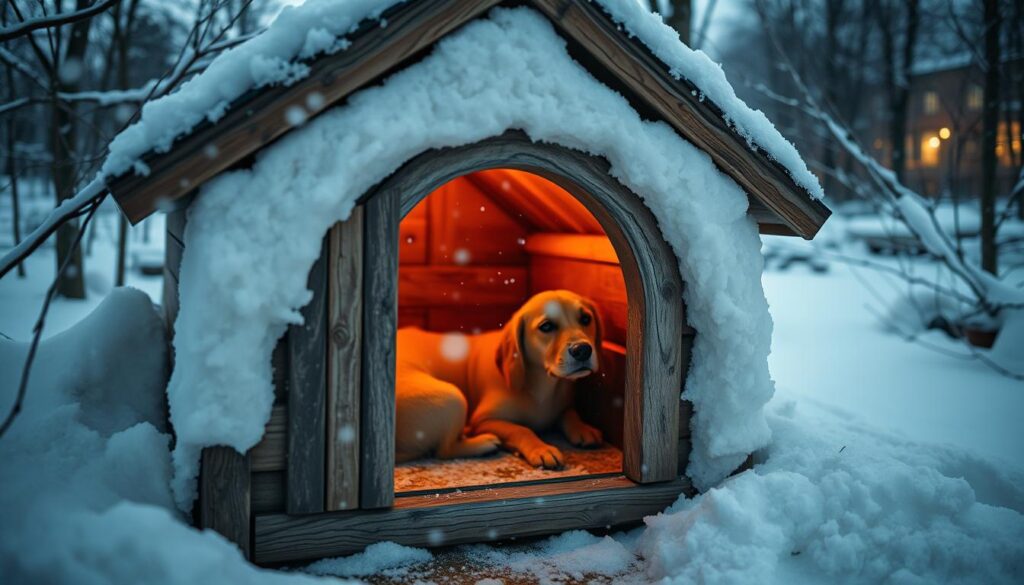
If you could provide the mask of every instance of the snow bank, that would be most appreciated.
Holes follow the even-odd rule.
[[[787,403],[772,416],[773,440],[766,462],[693,499],[682,500],[664,513],[649,518],[637,552],[648,560],[647,577],[669,583],[849,582],[854,583],[1019,583],[1024,576],[1024,475],[1017,469],[994,465],[955,450],[923,446],[852,425],[844,417],[828,414],[818,419],[796,416],[794,403]]]
[[[291,84],[309,74],[309,68],[302,61],[321,54],[345,50],[350,44],[345,38],[363,19],[376,19],[387,9],[404,0],[309,0],[300,6],[287,6],[264,33],[217,57],[208,69],[188,82],[178,92],[146,104],[139,121],[115,138],[100,172],[100,176],[116,176],[131,169],[142,175],[149,171],[139,160],[148,151],[165,152],[175,139],[187,133],[204,120],[217,121],[231,104],[249,90],[273,84]],[[824,192],[792,144],[783,137],[762,112],[752,109],[737,97],[720,66],[701,51],[694,51],[681,42],[678,33],[636,0],[597,0],[630,34],[634,35],[668,66],[675,78],[684,78],[697,87],[702,99],[709,99],[722,111],[725,119],[754,147],[765,152],[784,167],[797,183],[815,198],[821,198]]]
[[[390,580],[408,576],[410,567],[431,561],[434,557],[428,550],[404,546],[391,542],[380,542],[367,547],[363,552],[345,557],[323,559],[305,567],[303,571],[316,575],[350,577],[365,577],[377,574],[387,576]]]
[[[200,533],[188,527],[176,513],[170,488],[171,470],[168,435],[162,433],[164,393],[166,379],[165,340],[161,319],[144,293],[131,289],[115,289],[91,314],[69,330],[41,343],[23,412],[0,442],[0,500],[4,507],[0,531],[0,572],[5,583],[73,583],[77,584],[138,583],[302,583],[311,579],[258,570],[247,563],[235,546],[213,532]],[[26,344],[0,341],[0,402],[5,413],[13,401]]]
[[[642,121],[624,98],[599,83],[568,56],[564,43],[545,19],[529,9],[497,10],[441,41],[431,56],[375,87],[352,96],[345,107],[325,112],[258,155],[251,169],[226,173],[209,182],[191,207],[181,272],[180,308],[175,341],[177,364],[168,392],[172,419],[178,438],[175,454],[177,499],[185,510],[192,504],[199,451],[206,445],[225,444],[244,452],[259,441],[273,404],[270,357],[274,344],[289,324],[301,322],[297,309],[312,298],[305,286],[307,272],[319,254],[322,235],[337,221],[349,216],[356,198],[414,156],[427,149],[472,143],[517,127],[536,140],[556,143],[607,158],[616,179],[644,197],[679,259],[690,322],[698,331],[685,397],[695,403],[694,450],[688,473],[702,489],[714,484],[770,438],[761,409],[774,392],[766,365],[772,326],[760,281],[762,265],[757,227],[748,216],[745,193],[715,168],[708,156],[680,138],[665,124]]]

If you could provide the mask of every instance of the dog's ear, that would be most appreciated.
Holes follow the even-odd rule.
[[[523,390],[525,383],[526,354],[525,349],[525,320],[518,311],[504,327],[500,344],[496,353],[496,364],[498,369],[502,374],[509,389],[517,392]]]
[[[602,344],[603,332],[603,322],[601,314],[596,304],[592,301],[588,299],[582,299],[583,304],[591,314],[595,325],[595,336],[594,340],[595,349],[599,350]]]

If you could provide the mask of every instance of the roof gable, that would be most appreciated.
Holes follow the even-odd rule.
[[[214,176],[242,162],[296,126],[290,113],[297,108],[313,117],[359,90],[412,63],[442,37],[501,3],[497,0],[408,0],[384,11],[379,20],[366,21],[347,37],[351,44],[343,51],[308,60],[309,74],[293,84],[253,89],[234,102],[216,122],[205,122],[177,139],[166,153],[151,152],[141,157],[148,174],[128,173],[108,180],[108,187],[129,220],[136,223],[169,201],[180,199]],[[644,115],[663,120],[684,138],[709,155],[720,170],[735,181],[750,196],[751,212],[766,232],[813,237],[831,212],[764,150],[727,122],[721,109],[689,81],[679,78],[640,41],[628,34],[603,8],[586,0],[530,0],[526,3],[545,15],[569,43],[574,56],[597,78],[626,96]]]

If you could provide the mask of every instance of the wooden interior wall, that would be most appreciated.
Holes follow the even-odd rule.
[[[528,257],[523,247],[530,228],[497,205],[466,177],[460,177],[439,188],[413,209],[401,222],[399,228],[399,327],[415,326],[434,331],[461,331],[469,333],[500,328],[528,296]]]
[[[570,289],[595,301],[603,318],[605,344],[601,356],[601,372],[581,384],[577,402],[583,418],[603,430],[607,441],[622,448],[626,356],[625,352],[627,303],[624,277],[612,247],[596,219],[577,199],[540,176],[522,172],[500,169],[473,173],[453,180],[430,194],[401,221],[399,229],[399,327],[415,326],[434,331],[484,331],[500,328],[512,313],[532,294],[551,289]]]

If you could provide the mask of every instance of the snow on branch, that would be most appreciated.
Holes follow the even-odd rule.
[[[98,177],[88,184],[74,196],[65,200],[48,214],[45,220],[23,240],[0,259],[0,279],[19,263],[26,258],[63,224],[80,214],[91,205],[98,205],[107,194],[107,188],[104,180]]]
[[[28,19],[9,27],[0,29],[0,42],[5,42],[25,35],[37,30],[62,26],[93,17],[120,2],[120,0],[102,0],[95,4],[81,10]]]

